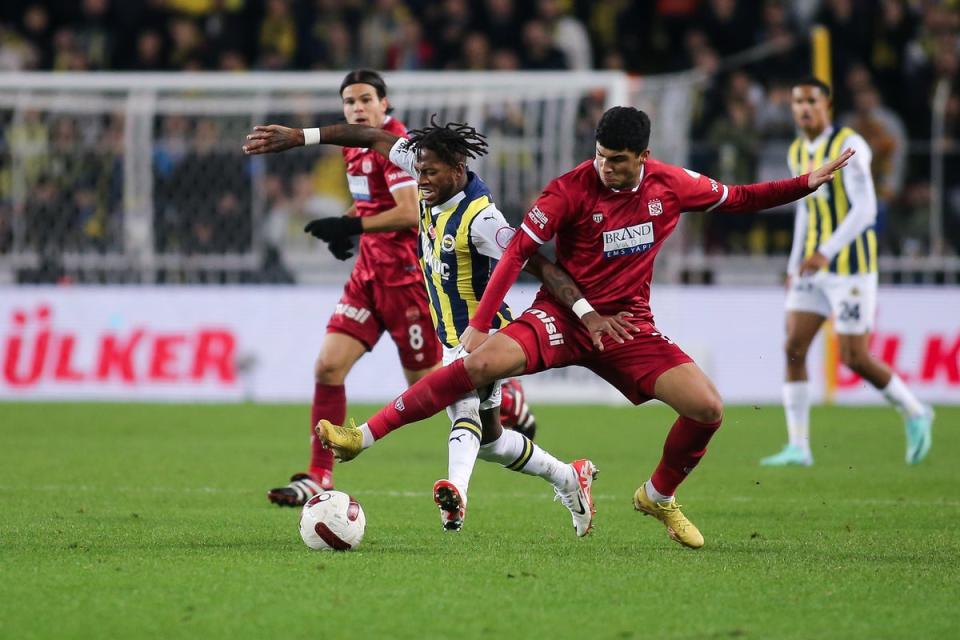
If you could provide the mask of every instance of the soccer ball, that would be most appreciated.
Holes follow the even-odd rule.
[[[312,549],[344,551],[355,548],[362,540],[365,529],[365,515],[359,503],[349,495],[339,491],[329,490],[318,494],[307,501],[303,508],[299,524],[300,534],[305,544]]]

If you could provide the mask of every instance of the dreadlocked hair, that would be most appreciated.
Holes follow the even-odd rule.
[[[481,134],[473,127],[465,123],[451,122],[441,126],[436,121],[436,114],[432,114],[429,127],[409,131],[409,144],[418,150],[429,149],[437,155],[439,160],[451,166],[455,166],[460,163],[465,163],[468,158],[477,158],[488,153],[488,145],[485,135]]]

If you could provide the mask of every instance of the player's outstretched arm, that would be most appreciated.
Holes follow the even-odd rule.
[[[389,159],[390,149],[399,138],[383,129],[361,125],[339,124],[317,128],[299,129],[272,124],[270,125],[256,125],[246,138],[247,142],[243,146],[244,153],[251,155],[282,152],[300,146],[315,144],[325,144],[349,147],[370,148]]]
[[[603,351],[602,339],[603,335],[609,335],[617,344],[634,338],[632,334],[640,331],[626,319],[633,315],[623,311],[613,316],[604,316],[595,311],[586,299],[570,275],[561,267],[537,253],[530,257],[523,270],[531,274],[543,283],[548,291],[558,300],[572,309],[582,321],[590,333],[594,345],[598,350]]]

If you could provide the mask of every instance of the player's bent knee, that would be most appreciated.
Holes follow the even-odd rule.
[[[501,374],[496,365],[495,359],[483,352],[472,353],[464,359],[464,366],[467,373],[473,383],[478,387],[489,385],[499,378]]]
[[[688,416],[697,421],[706,424],[715,424],[722,421],[724,413],[724,409],[722,400],[718,394],[711,394],[697,409],[694,415]]]
[[[322,384],[342,384],[350,367],[343,362],[339,362],[337,359],[326,357],[322,355],[316,360],[314,371],[316,382]]]

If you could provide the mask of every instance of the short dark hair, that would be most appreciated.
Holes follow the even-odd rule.
[[[612,150],[630,150],[639,154],[648,148],[651,128],[649,116],[644,112],[632,107],[617,106],[609,109],[602,116],[596,128],[596,142],[605,147]]]
[[[829,98],[831,95],[831,90],[829,85],[820,79],[813,76],[808,76],[799,80],[793,84],[793,87],[806,86],[817,87],[825,97]]]
[[[452,167],[460,163],[465,163],[468,158],[476,158],[486,154],[488,145],[484,135],[480,133],[473,127],[465,123],[450,122],[443,125],[436,124],[436,114],[432,114],[430,121],[430,125],[426,127],[409,131],[409,144],[417,150],[429,149],[435,153],[440,161]]]
[[[347,87],[354,84],[367,84],[375,88],[378,98],[383,100],[387,95],[386,85],[380,74],[375,71],[368,69],[361,69],[351,71],[346,75],[340,86],[340,93],[341,97]]]

